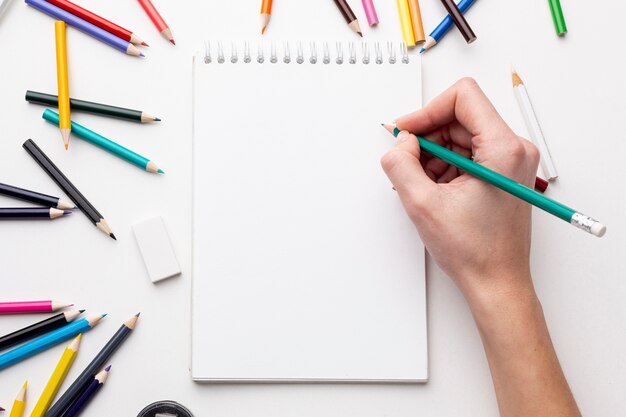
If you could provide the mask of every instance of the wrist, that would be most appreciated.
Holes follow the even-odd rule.
[[[462,290],[478,326],[487,329],[490,324],[498,321],[514,319],[521,316],[534,315],[542,309],[537,297],[529,271],[509,274],[498,274],[497,276],[483,277],[473,280],[473,285]]]

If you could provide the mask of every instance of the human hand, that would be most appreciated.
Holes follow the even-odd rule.
[[[473,156],[474,161],[532,188],[534,184],[540,154],[533,144],[515,134],[504,121],[474,80],[466,78],[459,81],[422,109],[397,119],[396,125],[402,131],[398,136],[396,146],[382,158],[382,166],[398,193],[407,213],[416,226],[427,249],[436,262],[455,282],[469,300],[491,293],[516,293],[532,289],[529,262],[531,235],[531,205],[459,170],[439,159],[420,153],[419,141],[412,133],[420,135],[467,157]]]

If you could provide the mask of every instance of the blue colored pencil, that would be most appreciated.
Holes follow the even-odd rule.
[[[447,15],[441,22],[430,34],[427,38],[423,46],[419,52],[422,53],[436,45],[450,29],[454,24],[454,23],[450,15]],[[476,0],[461,0],[457,5],[461,13],[465,13],[469,8]]]
[[[127,54],[135,56],[144,56],[133,44],[118,37],[52,4],[44,0],[24,0],[27,4],[49,15],[58,20],[64,21],[68,24],[117,49]]]
[[[77,417],[95,396],[102,387],[106,381],[111,368],[111,364],[95,376],[91,382],[83,392],[72,405],[64,415],[63,417]]]
[[[98,316],[86,317],[78,320],[63,327],[31,341],[17,347],[7,352],[0,355],[0,370],[7,368],[7,367],[30,357],[55,345],[74,337],[91,329],[96,326],[101,319],[107,315],[103,314]]]

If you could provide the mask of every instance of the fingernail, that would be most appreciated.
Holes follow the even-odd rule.
[[[406,131],[402,131],[398,134],[397,139],[397,143],[401,143],[405,142],[410,136],[410,133]]]

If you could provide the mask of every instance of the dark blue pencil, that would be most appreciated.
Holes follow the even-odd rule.
[[[450,15],[447,15],[435,29],[431,33],[427,38],[420,52],[422,53],[436,45],[450,29],[454,24],[454,23]],[[476,0],[461,0],[457,5],[461,13],[465,13],[469,8]]]
[[[75,417],[80,414],[103,386],[107,379],[111,366],[109,365],[95,376],[89,385],[68,410],[64,415],[64,417]]]

